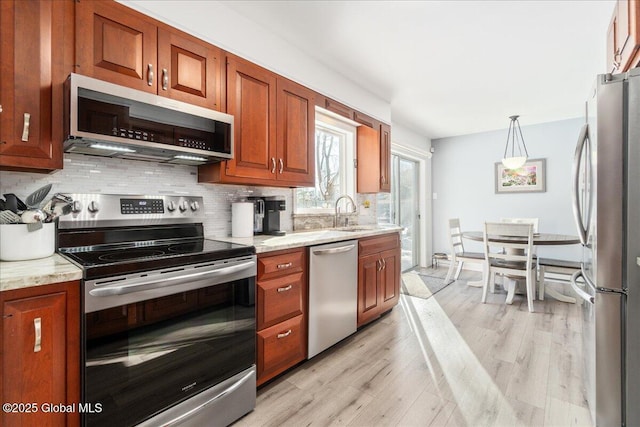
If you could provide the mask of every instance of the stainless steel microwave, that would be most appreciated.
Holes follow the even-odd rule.
[[[233,116],[205,108],[117,85],[78,74],[71,74],[65,84],[65,152],[140,160],[197,165],[233,158]]]

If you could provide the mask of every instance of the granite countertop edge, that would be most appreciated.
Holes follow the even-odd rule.
[[[56,253],[49,257],[38,259],[23,261],[4,261],[0,262],[0,291],[6,291],[25,288],[52,284],[82,279],[82,270],[60,255]]]
[[[403,228],[395,226],[385,226],[365,229],[356,231],[346,231],[338,229],[326,229],[308,230],[288,233],[284,236],[258,235],[251,237],[206,237],[211,239],[244,245],[255,246],[257,254],[302,247],[307,246],[311,246],[342,241],[400,232]]]

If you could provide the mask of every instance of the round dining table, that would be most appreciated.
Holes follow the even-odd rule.
[[[550,233],[533,233],[533,246],[558,245],[565,245],[580,244],[579,236]],[[562,294],[549,287],[545,287],[545,294],[557,300],[565,302],[575,302],[575,299]],[[491,236],[491,240],[506,243],[526,243],[526,237],[504,236]],[[484,242],[484,233],[481,231],[468,231],[462,233],[462,237],[470,240]],[[506,303],[511,305],[515,293],[516,281],[510,279],[508,288]],[[474,282],[469,282],[468,286],[482,287],[485,279],[483,276],[483,280]],[[483,275],[489,273],[483,270]]]

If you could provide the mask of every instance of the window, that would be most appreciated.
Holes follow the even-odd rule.
[[[354,154],[356,127],[350,124],[328,116],[316,111],[315,145],[315,187],[303,188],[296,189],[296,213],[324,213],[333,212],[336,199],[345,193],[354,198],[355,193],[354,176]]]

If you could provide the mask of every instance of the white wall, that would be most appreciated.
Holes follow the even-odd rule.
[[[438,197],[433,202],[433,223],[434,251],[450,253],[446,224],[449,218],[459,217],[463,230],[481,230],[485,221],[497,221],[502,217],[539,217],[539,230],[543,232],[578,235],[573,221],[571,199],[571,172],[574,149],[583,119],[566,120],[521,127],[530,158],[546,158],[546,193],[523,193],[495,194],[494,175],[494,164],[502,159],[508,131],[503,130],[432,140],[435,152],[432,159],[433,169],[433,191]],[[580,245],[566,246],[541,246],[536,250],[539,256],[580,260]],[[481,243],[465,241],[465,250],[482,251]]]
[[[221,48],[302,84],[312,89],[387,123],[391,123],[391,114],[390,103],[381,99],[365,89],[360,87],[348,78],[337,73],[294,46],[218,1],[170,0],[119,0],[124,4],[139,11],[209,42]],[[351,78],[356,81],[357,76]]]

